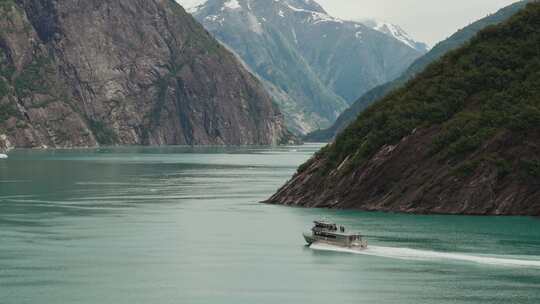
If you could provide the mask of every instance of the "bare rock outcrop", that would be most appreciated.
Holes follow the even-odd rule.
[[[133,145],[227,145],[277,144],[288,140],[290,135],[283,123],[282,115],[257,79],[242,66],[233,55],[212,38],[201,26],[173,0],[124,0],[112,1],[90,0],[9,0],[0,4],[0,92],[0,130],[15,147],[77,147],[124,144]]]

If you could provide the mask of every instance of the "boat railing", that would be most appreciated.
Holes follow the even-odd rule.
[[[360,242],[361,249],[362,248],[367,248],[368,244],[366,240],[364,239],[363,238]]]

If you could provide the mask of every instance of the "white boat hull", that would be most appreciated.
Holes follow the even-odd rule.
[[[312,244],[319,243],[346,248],[365,249],[367,249],[368,245],[366,240],[362,239],[353,241],[354,242],[347,242],[339,241],[322,237],[316,236],[308,233],[304,233],[303,236],[308,246],[311,246]]]

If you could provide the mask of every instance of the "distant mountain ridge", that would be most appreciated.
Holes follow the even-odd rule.
[[[336,121],[330,128],[318,130],[306,135],[305,140],[315,142],[323,142],[330,141],[355,120],[358,115],[370,105],[388,93],[404,84],[431,63],[441,57],[446,53],[461,46],[471,39],[478,32],[488,26],[500,23],[508,19],[532,0],[526,0],[517,2],[504,8],[489,16],[479,20],[460,30],[445,40],[439,43],[423,56],[414,61],[412,65],[406,69],[404,73],[394,80],[374,88],[363,95],[338,117]]]
[[[331,125],[337,117],[349,104],[366,91],[397,76],[426,50],[418,50],[402,40],[383,32],[371,28],[359,22],[347,21],[332,17],[316,1],[298,0],[210,0],[190,11],[215,37],[236,52],[243,60],[263,81],[284,112],[287,123],[294,126],[297,132],[304,133]]]

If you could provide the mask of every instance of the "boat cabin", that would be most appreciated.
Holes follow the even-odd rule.
[[[314,221],[314,227],[312,228],[313,238],[315,240],[323,241],[328,243],[347,246],[350,247],[350,246],[359,245],[365,248],[367,245],[360,234],[353,233],[347,232],[343,226],[338,226],[334,223],[322,221]]]
[[[327,222],[321,221],[314,221],[315,226],[314,227],[313,229],[323,230],[336,231],[337,231],[337,225],[334,223]]]

